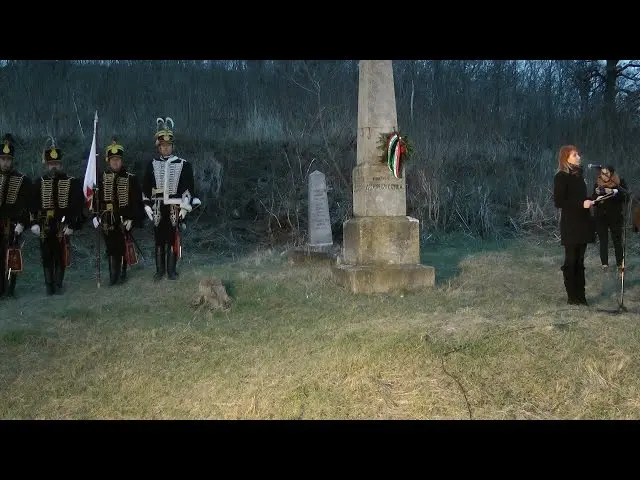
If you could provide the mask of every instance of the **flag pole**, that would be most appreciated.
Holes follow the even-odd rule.
[[[97,214],[100,220],[99,201],[99,189],[100,183],[98,177],[98,168],[97,168],[99,156],[98,137],[98,115],[96,109],[94,120],[94,135],[96,143],[94,174],[95,181],[94,192],[94,214]],[[100,237],[101,235],[100,228],[96,228],[96,266],[97,288],[100,288],[101,284],[100,266],[101,262],[100,251]]]

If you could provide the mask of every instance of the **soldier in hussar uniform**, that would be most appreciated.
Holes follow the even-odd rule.
[[[125,282],[128,262],[125,247],[128,239],[132,239],[131,230],[136,226],[140,226],[144,213],[143,209],[141,188],[136,176],[127,170],[123,165],[124,149],[114,137],[112,142],[107,148],[105,158],[108,166],[103,173],[99,181],[99,200],[96,207],[97,215],[93,217],[93,224],[95,228],[101,228],[101,232],[105,241],[109,263],[110,285],[115,285],[120,281]]]
[[[31,229],[34,234],[40,236],[40,249],[47,294],[62,293],[63,281],[66,268],[70,265],[71,259],[69,236],[81,227],[84,219],[83,210],[85,200],[80,179],[67,175],[62,169],[63,151],[55,146],[55,140],[50,138],[51,145],[43,151],[42,161],[49,171],[35,181],[32,198],[33,204],[31,211],[33,219]]]
[[[162,279],[166,271],[168,278],[174,281],[177,277],[176,266],[178,257],[181,253],[179,245],[179,232],[185,217],[193,208],[201,203],[194,193],[194,179],[192,166],[190,162],[173,154],[174,137],[173,132],[174,124],[171,117],[164,119],[159,117],[156,121],[157,129],[155,140],[159,155],[147,164],[143,180],[143,202],[147,215],[154,225],[156,272],[154,279],[158,280]]]
[[[13,164],[15,151],[11,134],[6,134],[0,147],[0,248],[2,255],[0,263],[0,297],[6,292],[8,296],[14,296],[17,277],[12,271],[18,272],[22,271],[22,258],[19,243],[25,225],[29,225],[30,218],[28,201],[31,186],[31,182],[29,178],[15,169]],[[10,254],[16,251],[17,258]]]

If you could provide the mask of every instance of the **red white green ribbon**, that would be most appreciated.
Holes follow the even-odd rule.
[[[390,137],[388,144],[387,151],[388,166],[390,170],[396,178],[400,178],[401,166],[401,157],[403,149],[402,150],[401,141],[402,139],[399,134],[395,133]]]

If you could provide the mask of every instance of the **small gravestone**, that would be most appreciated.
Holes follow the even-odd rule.
[[[308,202],[308,228],[309,238],[308,243],[310,250],[325,250],[331,248],[333,243],[325,174],[316,170],[309,175]]]
[[[291,263],[304,263],[310,261],[329,262],[333,262],[334,258],[332,254],[333,240],[330,217],[325,174],[316,170],[309,175],[308,192],[308,242],[303,248],[296,248],[289,251],[289,259]]]

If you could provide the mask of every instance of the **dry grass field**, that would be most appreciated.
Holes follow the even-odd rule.
[[[259,251],[227,261],[213,256],[185,254],[179,281],[154,284],[152,259],[132,269],[127,285],[97,289],[89,251],[78,240],[64,295],[46,297],[37,258],[27,257],[27,270],[18,285],[19,298],[0,301],[0,419],[628,419],[640,417],[639,319],[640,289],[637,237],[629,240],[625,296],[626,314],[610,315],[598,309],[615,309],[621,285],[615,274],[601,274],[595,245],[587,252],[587,295],[590,307],[567,306],[560,272],[561,250],[556,240],[524,239],[484,244],[465,237],[439,237],[423,246],[424,263],[437,267],[437,285],[433,290],[417,294],[353,296],[333,282],[329,265],[289,265],[282,250]],[[197,310],[190,303],[199,279],[212,276],[222,279],[234,302],[229,312]]]

